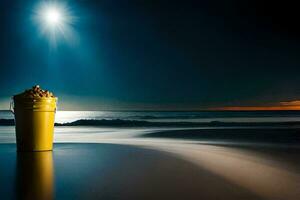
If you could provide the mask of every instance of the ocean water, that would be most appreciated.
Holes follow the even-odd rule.
[[[84,119],[85,120],[125,120],[136,121],[159,122],[194,122],[199,123],[204,122],[273,122],[300,122],[300,111],[210,111],[188,112],[176,112],[166,111],[162,112],[152,111],[58,111],[55,118],[56,123],[67,123],[76,121]],[[14,118],[13,114],[9,111],[0,111],[0,119],[12,119]]]
[[[119,111],[57,111],[56,120],[55,133],[54,142],[73,142],[100,143],[107,142],[111,143],[142,142],[173,142],[173,140],[167,141],[161,138],[180,139],[185,143],[187,139],[193,142],[201,140],[201,142],[213,143],[217,142],[226,143],[233,141],[244,142],[251,142],[286,143],[291,144],[300,141],[300,111],[256,111],[236,112],[220,111],[216,112],[212,111],[194,112],[163,112],[133,111],[129,112]],[[0,111],[0,143],[15,143],[15,126],[13,126],[13,114],[8,111]],[[9,121],[10,124],[5,123]]]

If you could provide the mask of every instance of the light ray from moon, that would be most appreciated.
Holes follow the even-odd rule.
[[[77,21],[77,18],[73,15],[71,10],[66,3],[62,2],[54,1],[44,1],[39,3],[34,10],[33,20],[38,26],[40,33],[48,38],[51,45],[56,46],[58,39],[62,38],[67,41],[70,42],[74,41],[75,37],[75,32],[73,27],[75,22]]]

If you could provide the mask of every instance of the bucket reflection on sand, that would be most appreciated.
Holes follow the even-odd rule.
[[[53,160],[52,151],[46,151],[42,152],[18,152],[17,157],[17,199],[29,199],[33,200],[38,199],[43,199],[47,200],[49,199],[53,199],[53,185],[54,181],[53,174]]]

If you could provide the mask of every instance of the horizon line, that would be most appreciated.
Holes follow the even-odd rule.
[[[226,111],[300,111],[300,106],[268,106],[270,107],[265,106],[259,107],[261,106],[231,106],[229,107],[221,107],[202,109],[182,109],[178,110],[174,109],[163,109],[159,110],[153,109],[136,109],[138,110],[132,109],[113,109],[93,110],[68,110],[70,109],[64,110],[59,110],[57,111],[62,111],[81,112],[79,111],[86,112],[93,112],[97,111],[110,112],[212,112],[221,111],[219,112]],[[6,109],[0,109],[0,111],[5,111],[9,112],[12,110]]]

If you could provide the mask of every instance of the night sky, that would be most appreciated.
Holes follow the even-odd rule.
[[[292,1],[280,1],[246,0],[162,1],[80,0],[68,0],[68,7],[76,19],[72,27],[74,31],[74,38],[69,41],[59,37],[56,47],[51,46],[45,35],[41,35],[36,24],[32,22],[32,15],[38,1],[10,0],[12,1],[0,1],[0,22],[1,26],[0,39],[0,109],[6,109],[11,96],[36,84],[52,91],[59,97],[60,108],[69,110],[128,109],[138,110],[147,109],[162,109],[191,110],[230,106],[261,106],[276,105],[283,101],[294,101],[300,99],[300,35],[298,6]]]

